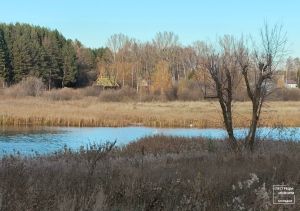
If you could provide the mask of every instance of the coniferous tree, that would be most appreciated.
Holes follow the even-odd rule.
[[[41,47],[42,49],[40,37],[38,34],[38,29],[40,28],[31,28],[30,35],[30,40],[29,44],[32,67],[29,74],[32,76],[39,77],[41,77],[41,59],[42,61],[41,54]]]
[[[14,82],[18,82],[20,81],[28,75],[32,69],[32,59],[30,55],[30,51],[29,42],[27,41],[25,36],[23,35],[24,36],[20,36],[14,41],[13,45],[12,54],[12,60],[14,76]]]
[[[59,48],[58,41],[54,35],[50,33],[50,35],[45,37],[44,43],[45,57],[45,62],[47,65],[46,72],[45,76],[46,74],[48,78],[48,84],[50,90],[52,86],[59,87],[61,86],[61,82],[63,77],[62,60],[62,56]]]
[[[76,59],[76,53],[73,46],[72,45],[71,41],[67,42],[63,48],[63,59],[64,57],[63,66],[63,74],[62,87],[67,86],[71,86],[75,84],[78,73],[78,71]]]
[[[30,76],[41,77],[46,84],[48,84],[49,88],[67,86],[77,86],[78,64],[75,47],[71,41],[67,41],[57,30],[52,31],[46,28],[24,24],[17,23],[15,24],[0,24],[0,77],[8,84],[17,83],[25,77]]]
[[[3,82],[3,88],[5,85],[5,83],[9,83],[11,79],[11,71],[9,54],[7,46],[5,41],[4,34],[3,30],[0,29],[0,78],[2,78]]]

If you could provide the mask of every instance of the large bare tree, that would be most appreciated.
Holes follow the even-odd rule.
[[[242,39],[237,45],[236,52],[236,57],[239,63],[241,71],[246,87],[248,96],[252,103],[252,115],[248,133],[244,143],[251,151],[253,150],[255,141],[257,128],[260,118],[262,108],[267,96],[273,91],[274,78],[274,74],[277,70],[279,64],[285,54],[285,48],[287,40],[281,26],[276,25],[271,29],[266,23],[262,29],[261,29],[259,46],[252,42],[251,48],[248,47]]]
[[[218,99],[222,112],[224,123],[228,136],[229,143],[234,150],[238,150],[238,144],[233,132],[234,126],[233,128],[232,107],[233,95],[236,87],[239,81],[239,72],[238,65],[237,61],[235,57],[234,46],[234,41],[233,37],[229,36],[224,36],[224,38],[220,39],[217,48],[213,48],[212,46],[207,46],[206,49],[202,49],[202,52],[204,52],[202,63],[204,67],[209,73],[211,77],[214,84],[212,84],[216,92],[216,96]]]
[[[248,96],[252,103],[252,113],[248,133],[245,139],[245,146],[252,151],[253,150],[256,137],[256,133],[261,113],[262,108],[267,96],[273,91],[273,77],[285,51],[286,37],[282,32],[282,27],[274,26],[271,30],[266,23],[260,34],[260,42],[257,46],[254,41],[253,41],[249,47],[243,39],[236,40],[231,37],[225,36],[220,42],[218,48],[207,47],[204,56],[203,62],[204,66],[209,73],[214,82],[214,88],[222,110],[225,128],[226,128],[231,146],[234,150],[238,150],[239,147],[233,132],[232,105],[233,95],[242,78],[243,79]]]

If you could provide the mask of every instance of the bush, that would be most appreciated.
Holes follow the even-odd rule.
[[[83,97],[80,91],[75,89],[64,87],[66,88],[58,89],[52,89],[51,91],[45,92],[44,91],[43,97],[47,98],[47,99],[56,101],[73,100],[77,100],[82,98]]]
[[[249,101],[249,99],[246,89],[238,90],[237,88],[234,92],[233,99],[237,101],[244,101],[242,102],[246,101]]]
[[[278,89],[273,92],[269,97],[270,100],[290,101],[299,101],[300,99],[300,89],[296,88],[292,89],[282,88],[283,89]]]
[[[179,84],[177,96],[178,96],[178,100],[187,101],[196,101],[204,98],[202,88],[196,81],[183,81],[179,83]]]
[[[76,152],[66,149],[48,156],[22,157],[17,155],[0,158],[0,210],[118,210],[229,210],[300,210],[300,204],[280,206],[272,204],[272,185],[283,183],[295,187],[295,195],[299,194],[298,186],[299,182],[300,143],[295,142],[265,141],[258,144],[255,152],[235,154],[227,150],[226,143],[222,141],[207,140],[199,138],[188,138],[156,136],[145,138],[122,147],[114,147],[115,142],[98,146],[94,145]]]
[[[2,88],[0,88],[0,96],[3,95],[4,95],[4,89]]]
[[[104,90],[100,93],[99,97],[100,101],[109,102],[116,102],[129,101],[136,100],[137,98],[137,94],[135,89],[125,86],[118,90]]]
[[[42,95],[42,94],[45,89],[45,87],[42,81],[42,79],[34,77],[28,77],[24,79],[19,83],[5,90],[5,93],[10,96],[16,97],[25,96],[38,96]]]
[[[177,95],[178,89],[178,87],[176,86],[172,86],[172,87],[165,91],[164,95],[167,101],[173,101],[178,99]]]
[[[156,94],[149,93],[145,94],[139,94],[139,101],[143,102],[147,102],[160,101],[162,100],[162,96],[160,94]]]
[[[98,86],[90,86],[80,89],[81,92],[83,96],[91,96],[98,97],[102,91],[102,88]]]

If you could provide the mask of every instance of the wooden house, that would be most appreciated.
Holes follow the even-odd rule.
[[[112,79],[107,77],[99,76],[96,81],[95,85],[103,88],[104,89],[116,89],[120,87],[120,86],[115,79]]]

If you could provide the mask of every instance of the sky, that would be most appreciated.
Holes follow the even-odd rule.
[[[273,0],[205,0],[207,1],[197,0],[98,0],[2,0],[1,5],[0,22],[9,23],[20,22],[43,26],[52,29],[57,29],[67,38],[80,40],[85,46],[95,48],[104,46],[108,38],[112,35],[118,33],[122,33],[141,41],[151,41],[157,32],[164,31],[171,31],[178,35],[181,43],[187,45],[198,40],[210,41],[225,34],[231,34],[235,36],[257,34],[266,21],[269,25],[278,24],[282,24],[284,30],[287,34],[288,43],[287,47],[291,56],[300,56],[300,1],[294,0],[285,1]]]

